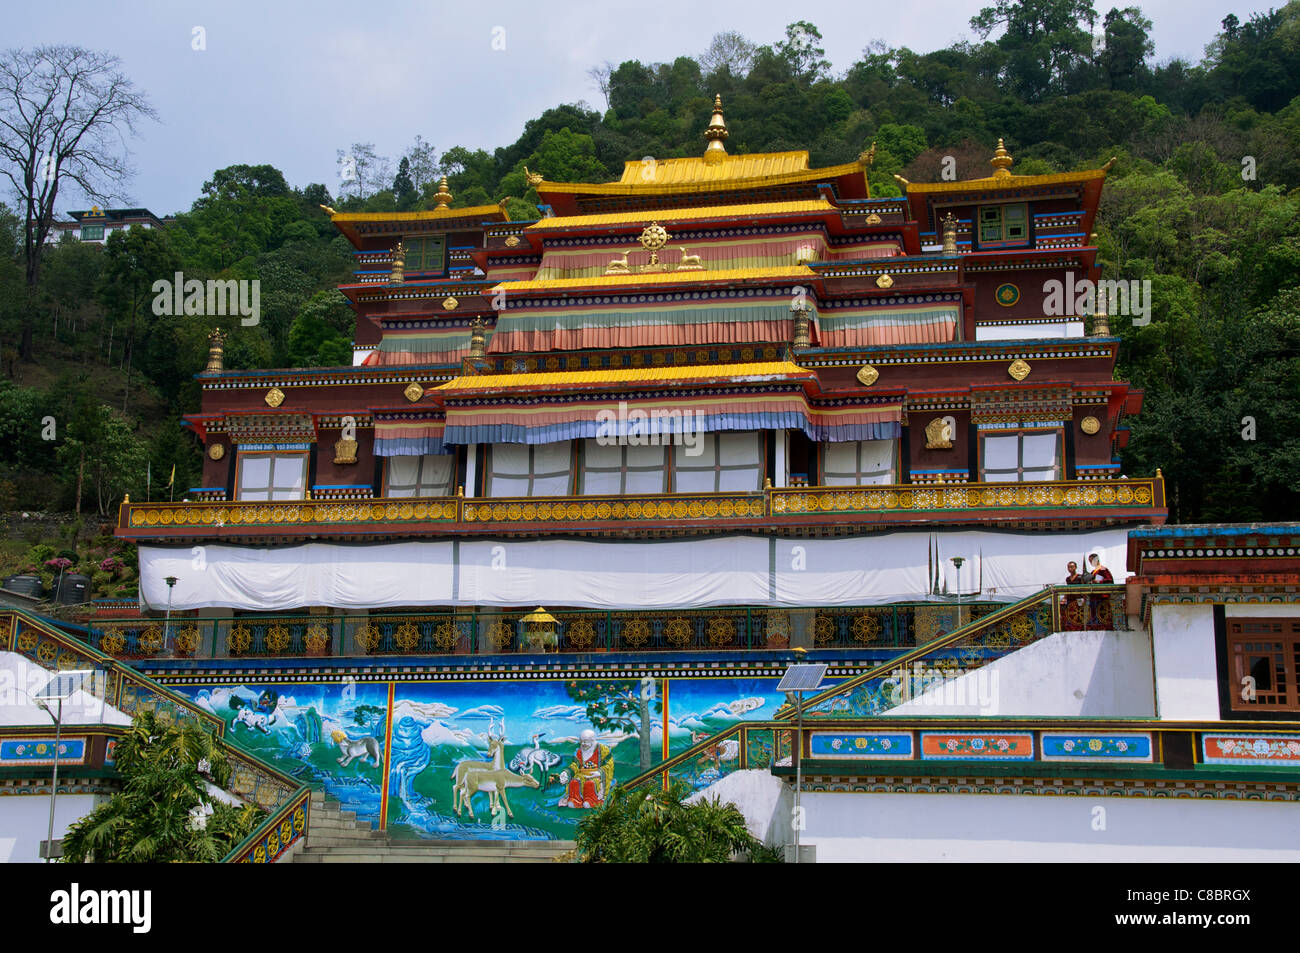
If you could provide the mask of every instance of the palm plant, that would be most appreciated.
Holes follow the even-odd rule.
[[[576,857],[582,863],[680,863],[725,862],[740,854],[754,861],[775,860],[775,853],[765,848],[748,831],[744,817],[734,804],[723,804],[718,797],[693,804],[683,803],[692,790],[687,785],[676,781],[668,791],[645,787],[634,790],[616,788],[605,802],[578,822]]]
[[[223,742],[193,721],[165,725],[152,710],[138,713],[116,747],[115,761],[124,786],[113,797],[70,828],[64,840],[64,862],[218,862],[259,823],[265,812],[254,805],[233,806],[212,800],[208,785],[225,786],[231,771]]]

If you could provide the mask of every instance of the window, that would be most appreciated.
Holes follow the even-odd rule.
[[[673,447],[673,491],[679,493],[718,492],[754,492],[762,489],[763,463],[760,432],[741,432],[737,433],[697,433],[693,445],[678,444]]]
[[[428,271],[444,271],[445,236],[439,236],[419,238],[411,237],[402,239],[405,253],[404,268],[405,272]]]
[[[1027,205],[1022,204],[1014,205],[986,206],[979,209],[979,243],[981,247],[993,247],[1003,245],[1028,245],[1029,238]]]
[[[237,499],[252,501],[299,500],[304,498],[307,469],[307,458],[305,454],[279,455],[262,453],[248,454],[240,453]]]
[[[450,496],[455,470],[455,454],[433,454],[420,456],[389,456],[386,471],[386,497],[397,498]]]
[[[666,492],[668,483],[668,447],[604,444],[589,438],[583,445],[583,460],[579,493],[586,495],[613,494],[660,493]]]
[[[563,496],[571,493],[571,445],[568,441],[532,446],[520,444],[495,444],[490,447],[486,484],[486,497]]]
[[[1019,431],[982,435],[981,445],[982,463],[982,479],[986,482],[1012,482],[1049,481],[1059,479],[1059,471],[1061,430]]]
[[[897,440],[874,440],[827,443],[823,447],[822,479],[823,485],[882,485],[896,482]]]
[[[85,226],[83,225],[80,230],[80,238],[84,241],[96,241],[103,240],[104,236],[104,226],[100,225],[96,226]]]
[[[1229,677],[1228,693],[1234,711],[1300,711],[1300,695],[1297,684],[1297,672],[1300,667],[1300,620],[1276,619],[1242,619],[1228,621],[1227,642]]]

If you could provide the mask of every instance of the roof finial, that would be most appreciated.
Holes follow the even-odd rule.
[[[726,154],[724,143],[729,135],[723,116],[723,109],[720,94],[715,94],[715,98],[712,117],[704,134],[708,143],[704,155],[705,164],[714,164],[722,161]]]
[[[994,169],[994,178],[1009,177],[1011,174],[1009,170],[1014,161],[1012,156],[1008,152],[1005,147],[1003,138],[999,138],[998,145],[993,157],[990,162]]]
[[[443,209],[448,209],[453,197],[448,190],[448,184],[447,177],[443,176],[440,180],[439,187],[439,191],[433,196],[437,203],[434,210]]]

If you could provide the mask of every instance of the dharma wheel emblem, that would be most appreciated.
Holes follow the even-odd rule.
[[[667,243],[670,237],[665,228],[655,222],[644,228],[640,236],[640,244],[651,253],[649,262],[643,270],[660,270],[658,253]]]

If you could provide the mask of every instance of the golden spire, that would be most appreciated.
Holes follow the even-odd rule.
[[[994,169],[994,177],[999,178],[1010,177],[1011,174],[1009,170],[1014,160],[1005,147],[1003,138],[999,138],[998,145],[993,157],[990,162]]]
[[[448,209],[453,197],[448,190],[448,182],[446,176],[440,178],[439,190],[433,197],[438,201],[435,210],[442,209]]]
[[[720,94],[715,94],[715,99],[712,117],[704,135],[708,143],[704,155],[705,164],[715,164],[722,161],[726,154],[724,143],[729,135],[723,116],[723,109]]]

